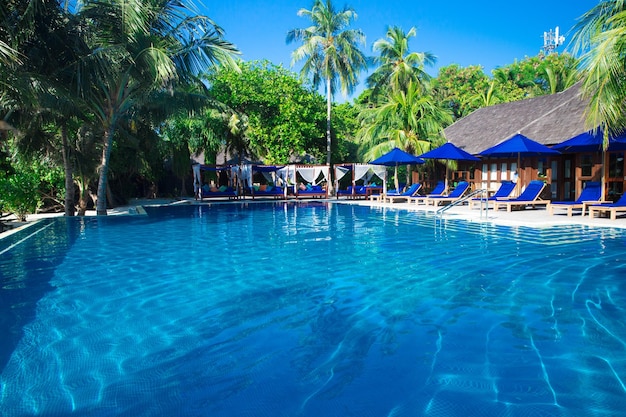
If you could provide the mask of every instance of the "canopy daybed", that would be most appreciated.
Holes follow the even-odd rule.
[[[337,191],[336,198],[343,197],[353,199],[366,198],[373,193],[379,193],[385,176],[386,167],[377,165],[354,163],[344,164],[335,166],[335,188]],[[339,185],[342,178],[350,174],[351,176],[351,184],[345,189],[341,189]],[[372,183],[373,176],[380,180],[380,185]],[[358,181],[362,184],[357,184]]]

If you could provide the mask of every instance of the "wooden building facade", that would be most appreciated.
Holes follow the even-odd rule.
[[[519,133],[535,141],[550,147],[563,142],[589,130],[585,123],[585,113],[589,102],[581,96],[581,87],[579,83],[565,91],[555,94],[482,108],[459,120],[444,130],[447,140],[468,152],[475,155]],[[517,160],[512,158],[482,158],[481,162],[474,163],[472,171],[465,175],[475,188],[497,189],[501,181],[514,179],[517,173],[522,184],[528,184],[530,180],[541,179],[547,183],[549,192],[543,197],[555,200],[574,200],[587,181],[601,181],[603,168],[605,176],[605,194],[607,199],[614,200],[620,197],[626,184],[626,168],[625,151],[604,153],[599,152],[564,153],[550,157],[521,157],[520,166],[517,166]]]

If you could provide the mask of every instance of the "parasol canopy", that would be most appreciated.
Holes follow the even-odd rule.
[[[414,155],[404,151],[396,147],[389,152],[370,162],[370,164],[378,165],[391,166],[395,166],[395,183],[396,189],[399,188],[398,179],[398,164],[422,164],[426,162],[424,160]],[[383,194],[386,194],[386,177],[383,183]]]
[[[492,147],[480,152],[481,156],[510,158],[514,157],[527,156],[560,155],[560,152],[535,141],[519,133],[510,138]]]

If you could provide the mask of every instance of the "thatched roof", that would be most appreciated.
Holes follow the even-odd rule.
[[[482,108],[457,121],[444,130],[447,140],[472,154],[476,154],[509,138],[515,134],[520,133],[529,138],[545,145],[555,145],[587,130],[584,123],[584,119],[588,101],[581,98],[580,91],[580,82],[567,90],[560,93]]]

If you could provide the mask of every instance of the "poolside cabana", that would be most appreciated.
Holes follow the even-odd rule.
[[[265,181],[265,184],[261,184],[257,185],[253,183],[246,189],[252,197],[252,199],[259,197],[270,197],[275,199],[286,198],[286,187],[287,183],[276,173],[284,168],[284,166],[252,165],[251,166],[251,177],[253,181],[255,174],[261,174]]]
[[[327,165],[293,165],[294,177],[293,176],[294,188],[294,193],[296,198],[328,198],[328,183],[330,180],[330,167]]]
[[[194,164],[192,167],[194,175],[194,190],[197,198],[201,200],[205,198],[219,198],[236,199],[244,197],[238,182],[244,181],[246,176],[246,170],[242,169],[238,166],[224,165],[214,165]],[[215,172],[218,182],[204,183],[202,179],[201,171]]]
[[[335,166],[335,188],[337,191],[336,198],[343,197],[354,199],[361,198],[366,198],[372,190],[379,190],[385,177],[386,167],[378,165],[355,163],[346,163]],[[346,177],[350,176],[350,185],[345,189],[340,189],[340,181]],[[380,181],[380,186],[371,186],[371,182],[374,177]],[[358,181],[361,183],[357,185]]]

